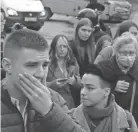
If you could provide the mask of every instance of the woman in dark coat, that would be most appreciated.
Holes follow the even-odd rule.
[[[89,64],[93,64],[93,63],[95,59],[95,44],[93,40],[93,33],[92,35],[93,29],[93,25],[91,21],[87,18],[82,18],[78,23],[76,27],[74,40],[70,41],[70,46],[76,58],[79,65],[80,70],[80,74],[81,76],[84,72],[84,70]]]
[[[133,34],[136,38],[138,41],[138,28],[137,24],[130,20],[127,20],[123,22],[118,26],[115,36],[115,39],[120,36],[126,32],[129,32]],[[113,54],[113,47],[111,46],[112,47],[107,47],[100,52],[98,56],[97,56],[95,60],[95,64],[96,64],[100,61],[103,60],[110,59]]]
[[[47,85],[52,89],[56,91],[64,98],[67,103],[67,105],[70,109],[71,108],[78,106],[80,101],[80,92],[81,86],[79,74],[79,67],[70,47],[69,46],[66,36],[62,35],[56,35],[52,41],[49,53],[51,63],[50,64],[48,70],[47,80],[48,84]]]
[[[98,63],[98,65],[103,72],[104,72],[104,76],[113,84],[113,89],[112,89],[115,96],[116,102],[125,109],[130,111],[133,114],[138,126],[138,59],[137,52],[138,54],[137,45],[137,41],[135,37],[132,34],[128,33],[130,34],[123,35],[119,37],[115,40],[114,47],[115,55],[109,60],[105,60]]]

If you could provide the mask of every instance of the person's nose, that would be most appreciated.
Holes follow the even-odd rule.
[[[86,36],[89,36],[90,34],[89,30],[88,32],[87,30],[85,33]]]
[[[37,68],[35,73],[34,76],[39,79],[40,77],[40,79],[44,77],[45,73],[45,71],[43,67],[41,66]]]
[[[62,45],[61,47],[61,51],[64,51],[64,47]]]
[[[86,96],[87,94],[87,90],[84,86],[81,91],[81,96]]]

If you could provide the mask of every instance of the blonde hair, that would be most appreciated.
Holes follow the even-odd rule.
[[[136,51],[138,55],[138,42],[134,35],[133,34],[129,32],[126,32],[124,33],[119,37],[117,37],[114,41],[113,47],[115,55],[117,53],[121,47],[125,45],[130,44],[130,43],[135,45]]]

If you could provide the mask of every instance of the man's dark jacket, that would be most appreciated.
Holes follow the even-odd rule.
[[[68,110],[66,106],[65,107],[65,102],[63,98],[56,92],[52,90],[49,89],[51,93],[52,97],[53,105],[49,113],[43,117],[33,109],[33,108],[30,103],[27,107],[28,116],[27,121],[27,132],[84,132],[84,131],[75,119],[72,118],[67,115],[65,111],[67,111]],[[9,94],[7,90],[2,88],[1,93],[1,132],[25,132],[24,126],[23,119],[20,113],[16,107],[12,104]]]

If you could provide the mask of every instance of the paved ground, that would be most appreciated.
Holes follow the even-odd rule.
[[[44,35],[47,40],[48,40],[49,44],[50,44],[51,41],[54,36],[58,34],[64,34],[68,36],[69,38],[73,38],[72,37],[74,33],[75,26],[77,22],[77,20],[73,17],[69,17],[55,14],[49,21],[46,21],[43,27],[39,32],[43,35]],[[132,14],[131,19],[137,23],[138,25],[138,11],[137,11],[133,13]],[[117,24],[106,23],[106,24],[110,25],[113,35],[114,35],[117,27],[118,23]]]

